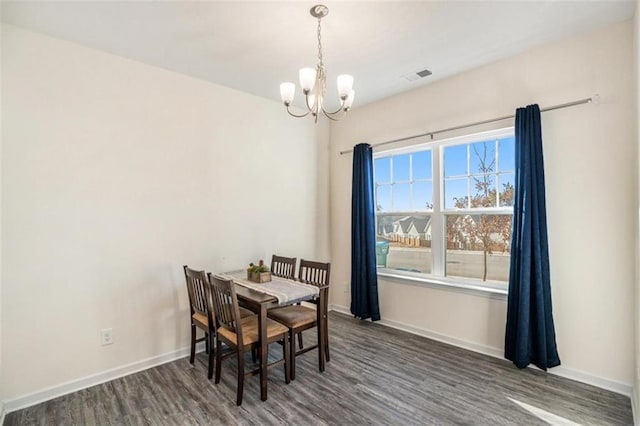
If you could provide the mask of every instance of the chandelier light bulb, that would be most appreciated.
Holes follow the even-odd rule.
[[[301,87],[304,93],[306,94],[313,91],[315,85],[316,75],[316,70],[312,68],[302,68],[299,72],[299,78]]]
[[[348,95],[344,103],[344,109],[345,111],[350,109],[353,103],[355,95],[355,91],[353,90],[351,90]]]
[[[342,74],[337,77],[337,83],[338,93],[341,100],[345,100],[353,89],[354,77],[351,75],[346,74]]]
[[[285,82],[280,84],[280,93],[283,103],[287,106],[291,105],[294,98],[295,90],[295,84],[291,82]]]

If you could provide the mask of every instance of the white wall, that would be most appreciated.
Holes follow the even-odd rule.
[[[640,205],[637,205],[638,217],[638,233],[636,233],[636,278],[635,311],[635,367],[634,390],[634,396],[632,403],[634,410],[634,416],[635,424],[640,425],[640,414],[638,411],[640,408]],[[633,21],[634,36],[633,37],[633,50],[635,85],[634,84],[635,102],[635,111],[636,139],[639,150],[638,164],[640,169],[640,0],[636,0],[636,6]],[[640,191],[640,174],[638,187]]]
[[[544,107],[600,94],[601,103],[543,113],[543,122],[553,303],[559,352],[564,370],[577,377],[584,373],[597,382],[599,378],[615,388],[630,391],[633,381],[634,275],[637,183],[636,178],[637,159],[634,129],[632,69],[632,24],[625,23],[544,46],[505,60],[354,110],[345,121],[331,125],[331,203],[333,282],[334,287],[332,303],[348,309],[350,302],[347,290],[350,277],[350,207],[351,155],[339,155],[339,151],[347,149],[360,142],[372,143],[514,113],[516,107],[537,103]],[[506,312],[505,300],[422,286],[404,284],[379,278],[381,313],[384,320],[491,353],[502,353]]]
[[[328,255],[328,229],[328,194],[321,183],[327,176],[328,129],[319,135],[311,121],[291,119],[279,103],[13,27],[2,25],[2,129],[3,145],[2,168],[2,260],[3,386],[0,399],[7,400],[65,382],[189,346],[188,308],[182,264],[218,272],[240,267],[275,253],[311,258]],[[104,347],[99,346],[99,329],[113,327],[115,344]]]
[[[330,123],[328,119],[322,119],[317,123],[316,131],[317,143],[316,158],[317,166],[315,187],[316,195],[316,205],[315,218],[314,222],[316,227],[313,238],[315,243],[315,260],[326,262],[330,262],[330,224],[329,204],[330,200],[329,174],[330,150]],[[313,191],[314,187],[309,189]]]
[[[3,376],[2,353],[2,277],[2,245],[0,244],[0,396],[2,393],[2,389],[4,381]],[[2,237],[2,120],[0,119],[0,243]],[[2,80],[2,44],[0,39],[0,83]],[[0,424],[3,420],[4,414],[4,405],[0,397]],[[0,38],[2,33],[3,25],[1,21],[2,12],[0,7]],[[2,103],[0,99],[0,117],[2,117]],[[0,97],[2,96],[0,90]]]

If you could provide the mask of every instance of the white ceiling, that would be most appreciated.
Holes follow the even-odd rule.
[[[279,84],[283,81],[297,81],[297,70],[303,66],[316,67],[316,20],[308,14],[315,1],[275,2],[128,1],[112,2],[79,1],[65,2],[3,1],[1,13],[4,22],[157,66],[279,101]],[[364,2],[326,1],[330,11],[322,23],[323,48],[328,77],[328,101],[336,99],[335,77],[341,73],[349,73],[355,76],[356,107],[523,51],[540,44],[631,18],[635,8],[635,1],[476,1]],[[417,81],[407,81],[403,76],[426,68],[433,70],[433,75]],[[338,102],[327,102],[332,109]]]

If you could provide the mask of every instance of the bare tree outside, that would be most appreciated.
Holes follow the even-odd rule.
[[[488,257],[496,252],[510,253],[510,247],[512,220],[512,214],[482,214],[448,214],[446,223],[447,250],[461,250],[482,251],[483,255],[482,268],[482,280],[487,281],[488,265]],[[494,142],[486,142],[470,145],[471,153],[478,162],[477,173],[471,176],[473,194],[461,197],[454,197],[454,207],[458,209],[490,208],[512,206],[514,195],[514,187],[510,182],[502,183],[499,192],[495,183],[499,176],[496,172],[496,162],[495,155],[490,155],[488,144]]]

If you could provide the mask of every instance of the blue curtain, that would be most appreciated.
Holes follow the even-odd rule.
[[[380,320],[378,297],[375,246],[376,239],[375,226],[374,191],[372,147],[365,143],[354,146],[353,165],[352,194],[352,254],[351,277],[351,314],[362,319]]]
[[[552,310],[548,250],[545,192],[540,113],[539,105],[530,105],[525,108],[518,108],[516,112],[515,129],[515,153],[516,159],[515,192],[507,316],[505,343],[505,357],[510,360],[519,368],[524,368],[531,363],[544,370],[561,364],[557,351]]]

